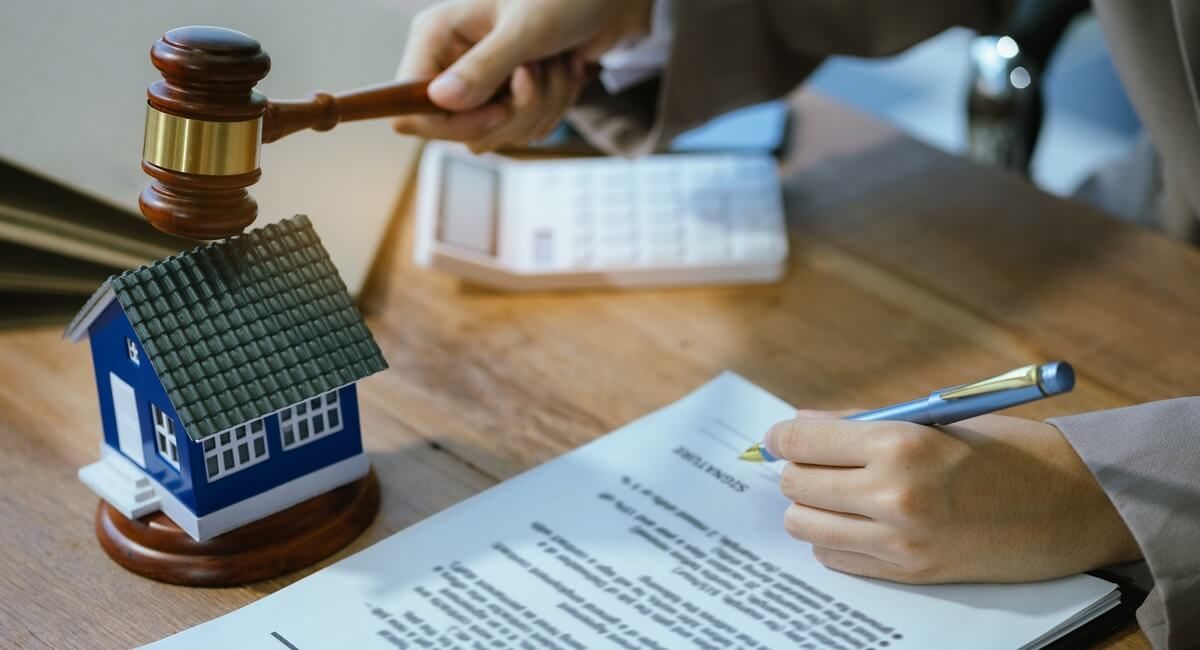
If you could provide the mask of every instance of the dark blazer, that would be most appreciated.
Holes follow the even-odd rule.
[[[789,93],[829,54],[872,56],[896,53],[950,26],[961,25],[992,33],[1003,25],[1012,2],[1000,0],[674,0],[674,37],[669,61],[660,79],[611,97],[596,86],[588,90],[570,118],[590,139],[614,151],[633,155],[652,152],[682,132],[721,113]],[[1139,622],[1155,648],[1200,648],[1200,396],[1053,419],[1098,479],[1137,539],[1154,582],[1150,596],[1138,612]],[[1162,228],[1178,237],[1194,236],[1200,211],[1200,103],[1196,92],[1200,75],[1200,0],[1095,0],[1095,7],[1124,84],[1163,162]]]

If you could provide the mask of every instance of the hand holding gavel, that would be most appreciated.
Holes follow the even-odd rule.
[[[338,94],[316,93],[307,100],[269,101],[253,87],[269,72],[270,60],[257,41],[239,32],[213,27],[184,27],[167,32],[151,49],[151,59],[164,78],[150,85],[142,168],[155,180],[140,196],[141,213],[159,230],[194,239],[215,239],[235,235],[254,221],[258,207],[245,189],[259,180],[259,146],[303,129],[328,130],[340,122],[398,115],[396,130],[425,137],[466,141],[474,149],[482,150],[535,138],[549,130],[572,104],[585,76],[582,63],[596,58],[623,37],[649,30],[650,0],[467,0],[430,7],[413,24],[400,74],[409,80]],[[497,90],[512,95],[495,102]]]
[[[138,200],[142,213],[158,229],[192,239],[217,239],[238,233],[255,220],[258,205],[245,190],[260,178],[259,147],[302,129],[329,130],[340,122],[406,114],[441,111],[426,96],[427,81],[399,82],[333,95],[319,91],[307,100],[270,101],[253,88],[270,70],[270,59],[256,40],[237,31],[213,27],[184,27],[169,31],[151,48],[151,60],[164,76],[149,87],[142,169],[154,179]]]

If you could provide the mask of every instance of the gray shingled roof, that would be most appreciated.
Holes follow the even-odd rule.
[[[190,438],[197,440],[385,369],[387,364],[306,215],[301,215],[218,242],[212,243],[109,278],[67,330],[72,331],[110,286],[128,317]]]

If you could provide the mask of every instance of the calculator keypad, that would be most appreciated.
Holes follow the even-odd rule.
[[[631,161],[604,159],[528,165],[523,188],[536,199],[525,205],[544,210],[554,205],[557,219],[555,229],[533,228],[532,261],[538,267],[604,268],[608,267],[717,265],[760,262],[776,259],[787,251],[779,184],[773,161],[765,156],[728,155],[727,156],[660,156]]]

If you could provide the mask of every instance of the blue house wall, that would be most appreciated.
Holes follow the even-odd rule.
[[[137,413],[146,473],[183,502],[190,509],[197,510],[190,474],[177,471],[159,455],[153,438],[154,428],[151,411],[152,403],[174,420],[177,432],[183,432],[178,417],[150,361],[135,334],[118,301],[113,300],[88,329],[97,386],[105,442],[114,450],[120,451],[110,377],[110,372],[118,376],[135,390],[137,401]],[[135,342],[139,352],[140,364],[136,365],[129,359],[126,346],[126,338]],[[179,443],[180,466],[186,468],[189,454],[197,453],[194,449]]]
[[[283,449],[278,416],[273,414],[265,419],[268,459],[208,483],[201,444],[188,440],[190,476],[194,477],[193,490],[197,515],[204,515],[362,452],[359,418],[355,385],[349,385],[339,390],[343,430],[287,450]]]
[[[135,390],[145,472],[200,517],[362,452],[360,425],[355,385],[338,389],[343,430],[287,451],[283,451],[278,418],[274,413],[266,418],[268,459],[208,483],[202,446],[188,438],[160,380],[118,301],[114,299],[88,328],[105,442],[120,453],[110,377],[111,371]],[[150,404],[155,405],[174,421],[181,471],[177,470],[158,454]],[[135,365],[128,357],[126,339],[133,340],[139,351],[140,364]]]

